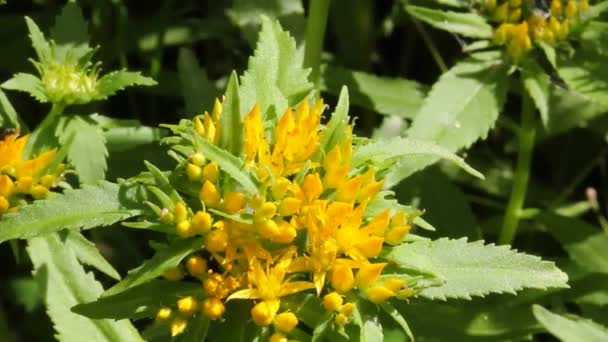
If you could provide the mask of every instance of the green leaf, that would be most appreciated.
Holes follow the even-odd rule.
[[[394,247],[386,256],[387,260],[395,262],[401,267],[440,276],[445,282],[442,286],[425,288],[419,295],[431,299],[463,298],[468,300],[473,296],[484,296],[490,293],[513,293],[524,288],[532,288],[545,289],[551,287],[567,287],[568,276],[558,269],[553,262],[543,261],[538,257],[517,252],[506,246],[484,245],[483,241],[467,242],[466,238],[456,240],[442,239],[432,241],[419,241]]]
[[[320,86],[322,90],[334,95],[342,94],[342,87],[346,86],[352,97],[352,103],[385,115],[393,115],[405,118],[413,118],[422,105],[425,96],[428,90],[427,87],[417,82],[405,79],[397,78],[382,77],[367,73],[343,68],[331,65],[327,65],[322,68],[321,82]]]
[[[0,126],[7,127],[12,127],[19,128],[21,125],[18,114],[17,113],[7,97],[4,92],[0,88]]]
[[[18,212],[5,215],[0,222],[0,242],[11,239],[28,238],[53,232],[63,229],[87,229],[99,226],[109,225],[121,220],[140,214],[140,210],[134,208],[125,198],[125,194],[121,192],[118,185],[110,182],[100,182],[97,186],[84,185],[82,189],[68,190],[62,195],[56,195],[47,199],[35,201],[31,204],[20,207]]]
[[[49,101],[45,93],[44,86],[39,78],[31,74],[21,73],[17,73],[10,79],[4,82],[1,86],[6,89],[13,90],[21,91],[27,93],[40,102],[45,103]]]
[[[598,54],[604,55],[608,55],[608,23],[604,22],[596,21],[592,21],[587,23],[585,27],[580,36],[581,42],[587,48],[595,49]]]
[[[539,305],[533,305],[533,313],[540,323],[552,334],[564,342],[577,342],[581,341],[590,342],[600,342],[608,340],[608,329],[590,320],[573,315],[564,316],[556,314],[546,309]]]
[[[412,332],[407,322],[403,316],[397,310],[397,309],[390,304],[385,302],[380,304],[380,306],[396,323],[400,326],[411,341],[414,341],[414,337]]]
[[[549,117],[549,101],[551,81],[546,72],[535,61],[530,59],[522,70],[523,83],[528,93],[533,100],[540,114],[542,122],[546,126],[548,125]]]
[[[220,146],[236,156],[240,156],[243,143],[243,125],[240,110],[239,89],[238,78],[235,72],[232,72],[227,86],[225,101],[223,103],[223,110],[221,124]]]
[[[56,60],[61,63],[68,62],[68,56],[71,62],[76,61],[91,51],[89,45],[88,26],[82,14],[79,6],[74,2],[68,2],[64,7],[61,12],[56,18],[54,27],[51,30],[51,35],[55,44],[53,52]]]
[[[169,246],[158,251],[152,258],[147,260],[137,268],[133,270],[120,282],[109,289],[104,293],[104,297],[106,297],[117,294],[135,286],[139,285],[160,276],[167,270],[177,266],[181,260],[203,245],[203,240],[200,238],[191,238],[189,239],[177,239]]]
[[[71,312],[70,308],[75,305],[97,299],[103,291],[102,287],[93,277],[91,273],[86,273],[77,260],[72,250],[64,245],[56,234],[50,234],[44,237],[33,238],[29,240],[27,250],[34,266],[34,273],[43,291],[47,307],[47,311],[54,325],[60,341],[143,341],[136,330],[128,321],[98,320],[91,320]]]
[[[83,264],[91,266],[112,278],[119,281],[121,278],[117,271],[114,268],[101,254],[95,244],[85,238],[80,232],[72,231],[66,231],[67,235],[64,242],[67,247],[71,248],[78,260]]]
[[[558,72],[560,76],[570,88],[582,95],[590,101],[600,104],[604,109],[608,107],[608,71],[605,67],[606,56],[601,55],[593,50],[577,49],[574,55],[570,58],[558,58]]]
[[[98,100],[105,99],[119,91],[131,86],[137,85],[150,86],[156,85],[158,83],[151,78],[143,76],[138,72],[131,72],[124,70],[111,72],[105,75],[98,80],[96,90],[97,90],[96,99]]]
[[[197,59],[192,50],[185,48],[180,48],[177,60],[177,68],[182,97],[185,101],[186,113],[188,116],[202,113],[206,110],[211,110],[214,100],[219,93],[213,84],[208,78],[204,69],[200,67]]]
[[[102,319],[106,318],[119,319],[123,319],[127,318],[136,319],[154,316],[161,307],[166,306],[174,306],[178,299],[187,296],[199,296],[203,294],[203,289],[199,283],[170,281],[166,280],[155,279],[146,283],[126,289],[125,291],[112,295],[105,296],[91,302],[77,305],[71,311],[93,319]]]
[[[198,136],[196,136],[196,143],[206,158],[218,164],[221,169],[228,174],[244,188],[244,190],[251,194],[257,193],[258,189],[254,175],[245,168],[242,160],[215,145],[212,144]]]
[[[262,19],[262,15],[274,18],[282,16],[305,13],[301,1],[279,0],[235,0],[228,11],[228,15],[237,25],[242,27],[253,24],[259,24]]]
[[[490,52],[475,54],[451,68],[448,72],[443,74],[433,87],[407,133],[410,138],[424,140],[430,140],[452,152],[469,146],[480,138],[484,138],[493,126],[502,107],[506,94],[508,82],[506,66],[502,64],[499,53]],[[404,171],[398,165],[387,176],[387,185],[393,185],[397,183],[403,178]],[[438,158],[428,161],[427,165],[437,162]]]
[[[175,340],[179,342],[198,342],[205,341],[206,339],[210,324],[210,320],[202,314],[198,314],[188,320],[188,324],[184,333],[176,337]]]
[[[608,273],[608,251],[605,246],[608,246],[608,235],[601,230],[588,224],[582,220],[561,216],[547,212],[541,214],[536,218],[547,227],[547,231],[559,241],[569,254],[572,260],[582,268],[591,272]]]
[[[109,152],[118,152],[127,151],[139,146],[152,144],[154,143],[158,143],[162,137],[164,137],[164,131],[158,128],[141,125],[130,127],[113,127],[103,132],[106,142],[106,146]]]
[[[272,105],[276,113],[282,114],[287,108],[300,102],[312,89],[312,85],[308,80],[309,69],[302,68],[303,57],[301,51],[297,51],[295,42],[288,32],[284,31],[277,21],[266,19],[263,23],[254,54],[249,60],[247,69],[241,79],[240,96],[241,104],[240,108],[242,116],[246,115],[253,107],[256,102],[260,105],[260,109],[263,116]]]
[[[108,153],[105,143],[105,137],[102,131],[94,121],[89,118],[77,115],[61,116],[57,132],[60,143],[68,149],[67,155],[68,160],[74,167],[81,183],[88,184],[93,184],[105,178],[105,172],[107,168],[106,160]]]
[[[422,7],[407,5],[406,9],[408,13],[416,18],[421,20],[436,28],[468,37],[477,38],[493,38],[493,29],[481,15],[474,13],[466,13],[438,10]]]
[[[379,165],[387,164],[391,159],[398,160],[399,176],[400,180],[424,168],[429,165],[438,158],[446,159],[458,166],[473,176],[483,179],[483,175],[465,163],[463,159],[450,152],[449,150],[431,142],[413,139],[398,137],[388,139],[378,139],[362,146],[358,146],[354,152],[352,159],[352,167],[356,167],[368,163]],[[390,185],[396,184],[387,180]]]
[[[30,18],[26,16],[25,19],[32,45],[38,57],[38,61],[45,64],[51,61],[52,52],[49,44],[40,30],[36,23]]]
[[[608,112],[608,108],[592,100],[584,94],[574,89],[563,89],[559,87],[553,86],[551,90],[549,101],[549,120],[547,129],[550,134],[557,134],[575,127],[583,127],[588,126],[590,121]]]
[[[608,9],[608,1],[602,1],[590,7],[586,13],[586,19],[589,20],[593,19],[600,16],[600,14],[601,14]]]
[[[321,146],[323,147],[323,151],[328,152],[342,140],[349,120],[348,112],[349,108],[349,95],[347,86],[343,86],[340,92],[337,104],[325,129],[321,138]]]

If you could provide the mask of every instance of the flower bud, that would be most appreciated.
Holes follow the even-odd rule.
[[[200,167],[204,165],[206,159],[202,153],[194,153],[190,158],[190,162],[195,165]]]
[[[339,310],[343,302],[343,297],[342,299],[341,295],[336,292],[331,292],[323,297],[323,304],[326,310],[333,311]]]
[[[301,206],[301,200],[293,197],[287,197],[282,200],[279,205],[278,211],[281,216],[290,216],[296,214],[299,210]]]
[[[295,314],[291,312],[284,312],[277,315],[274,322],[275,328],[281,331],[288,333],[292,331],[299,323],[297,318]]]
[[[354,276],[352,269],[348,265],[340,264],[336,264],[333,269],[331,273],[330,283],[335,290],[341,293],[345,293],[349,291],[353,288],[355,283]]]
[[[217,229],[213,229],[206,237],[205,246],[207,250],[213,253],[217,253],[222,252],[226,249],[227,245],[227,241],[228,237],[225,231]]]
[[[158,320],[166,320],[170,318],[172,313],[172,310],[169,308],[164,307],[160,309],[159,310],[157,313],[156,318]]]
[[[191,223],[187,220],[184,220],[177,223],[176,228],[176,233],[181,237],[188,237],[192,235]]]
[[[278,305],[274,305],[266,301],[263,301],[256,304],[251,310],[251,315],[254,322],[258,325],[263,326],[270,325],[274,320],[275,314],[278,309]]]
[[[225,306],[220,299],[213,297],[209,297],[203,301],[202,310],[203,314],[210,319],[213,320],[220,318],[224,314],[225,310]]]
[[[395,293],[389,289],[383,286],[375,286],[370,288],[365,292],[368,299],[370,301],[373,303],[377,304],[381,303],[385,301],[389,298],[395,295]]]
[[[206,180],[203,185],[200,192],[199,191],[199,196],[200,200],[204,202],[206,206],[213,208],[217,207],[219,204],[221,199],[220,194],[217,189],[215,185],[208,180]]]
[[[188,177],[191,181],[195,181],[200,179],[202,174],[202,170],[200,166],[190,163],[189,162],[186,168],[186,173]]]
[[[241,211],[245,207],[246,203],[246,199],[244,193],[233,191],[226,194],[224,198],[224,209],[227,213],[231,214],[235,214]]]
[[[192,229],[192,233],[197,234],[203,234],[209,231],[212,225],[212,219],[211,215],[207,212],[202,211],[198,211],[194,216],[191,223]]]
[[[171,323],[171,336],[174,337],[183,333],[185,330],[187,326],[187,321],[181,318],[175,318]]]
[[[214,162],[212,162],[208,164],[203,168],[203,175],[204,179],[214,183],[217,181],[219,174],[219,169],[218,165]]]
[[[182,314],[186,315],[190,315],[196,311],[198,305],[197,301],[191,296],[189,296],[180,299],[177,301],[177,305],[178,311]]]
[[[197,255],[192,255],[187,259],[186,263],[186,267],[189,273],[193,276],[199,276],[204,274],[207,270],[207,261],[201,257]]]

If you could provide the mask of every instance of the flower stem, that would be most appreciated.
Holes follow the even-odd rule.
[[[320,75],[320,68],[321,56],[326,28],[330,0],[310,0],[309,11],[306,30],[304,62],[304,66],[312,69],[310,76],[310,80],[316,85],[318,84]]]
[[[526,194],[529,177],[531,160],[535,137],[534,105],[529,95],[524,91],[522,97],[521,124],[518,135],[518,156],[513,185],[512,190],[503,221],[502,229],[498,240],[499,244],[511,244],[515,236]]]

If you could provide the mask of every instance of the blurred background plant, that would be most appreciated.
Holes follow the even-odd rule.
[[[549,292],[525,291],[521,296],[493,295],[464,304],[459,299],[435,304],[418,298],[400,307],[419,340],[456,340],[479,341],[545,339],[548,333],[567,341],[602,339],[608,319],[608,225],[605,218],[608,202],[606,143],[608,100],[608,68],[602,64],[608,54],[608,25],[605,21],[608,2],[564,1],[496,1],[436,0],[430,1],[314,0],[154,1],[80,1],[92,46],[99,46],[94,58],[102,65],[91,64],[82,77],[102,75],[117,69],[139,70],[159,83],[154,86],[133,88],[99,103],[91,93],[85,100],[71,99],[70,113],[93,113],[94,125],[85,125],[104,142],[107,155],[105,177],[110,180],[136,175],[143,170],[142,158],[170,168],[170,159],[158,144],[162,134],[157,124],[191,117],[209,107],[225,87],[231,70],[245,70],[263,15],[278,19],[300,44],[310,42],[305,61],[316,70],[312,77],[333,109],[342,84],[349,86],[351,114],[357,116],[355,130],[358,135],[381,137],[409,136],[430,139],[454,152],[466,148],[467,161],[486,176],[485,181],[473,179],[449,164],[439,163],[406,179],[397,166],[387,180],[401,201],[427,210],[425,217],[438,231],[421,233],[434,238],[442,236],[512,242],[517,249],[557,261],[570,277],[570,289]],[[30,274],[31,263],[5,243],[0,246],[0,253],[7,262],[0,275],[1,292],[0,339],[23,341],[52,341],[54,332],[41,301],[39,285]],[[34,57],[23,16],[29,16],[48,35],[65,1],[9,1],[0,8],[0,36],[4,53],[0,60],[0,81],[9,80],[15,73],[38,73],[26,57]],[[85,233],[122,275],[153,253],[142,233],[125,230],[93,230]],[[24,93],[0,91],[0,126],[13,126],[18,111],[25,127],[37,127],[49,110],[48,105],[38,103]],[[398,341],[406,338],[398,326],[383,329],[384,339]],[[307,19],[323,23],[327,15],[325,34],[318,24],[316,33],[306,29]],[[573,18],[578,22],[566,31],[564,22]],[[110,284],[111,277],[99,276],[100,282]],[[89,175],[91,180],[103,178],[104,173]],[[505,225],[514,227],[506,238]],[[320,53],[320,64],[316,59],[313,47]]]

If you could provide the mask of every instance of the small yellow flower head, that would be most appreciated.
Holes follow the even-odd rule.
[[[175,318],[171,323],[171,336],[174,337],[183,333],[185,330],[187,326],[187,321],[181,318]]]
[[[339,293],[335,292],[331,292],[323,297],[323,304],[326,310],[331,311],[336,311],[340,309],[343,303],[343,299]]]
[[[345,293],[351,290],[355,285],[355,281],[353,272],[351,267],[347,265],[343,264],[338,264],[334,266],[331,275],[331,279],[330,281],[333,288],[337,291],[341,293]]]
[[[203,301],[202,308],[202,313],[207,317],[212,320],[218,319],[223,315],[225,311],[225,307],[221,300],[217,298],[213,297],[209,297]]]
[[[203,286],[207,295],[212,296],[216,296],[218,291],[220,288],[222,280],[220,275],[216,274],[213,274],[203,281]]]
[[[164,307],[160,309],[159,310],[157,313],[156,318],[158,320],[167,320],[171,317],[172,313],[172,310],[169,308]]]
[[[200,191],[199,196],[200,200],[204,202],[207,207],[216,208],[220,204],[221,198],[220,194],[218,190],[215,185],[208,180],[206,180],[203,185]]]
[[[206,273],[207,271],[207,261],[201,257],[197,255],[192,255],[187,259],[186,263],[186,267],[189,273],[193,276],[200,276]]]
[[[338,311],[342,314],[348,317],[351,317],[353,314],[356,307],[355,307],[354,303],[346,303],[341,307],[342,308]]]
[[[269,342],[287,342],[288,340],[286,336],[282,333],[278,332],[274,332],[276,333],[272,334],[269,340]]]
[[[193,181],[199,180],[201,177],[203,172],[200,166],[196,165],[192,163],[188,163],[187,167],[186,168],[186,173],[189,179]]]
[[[299,322],[296,316],[293,312],[284,312],[277,315],[274,322],[274,325],[276,329],[286,333],[290,332],[297,326]]]
[[[187,315],[190,315],[194,313],[197,309],[198,305],[197,301],[191,296],[190,296],[179,299],[177,302],[177,306],[178,310],[181,314]]]
[[[265,301],[263,301],[256,304],[251,310],[251,316],[254,321],[257,325],[263,326],[270,325],[274,320],[276,313],[278,309],[278,305]]]
[[[210,181],[208,182],[214,183],[217,181],[219,174],[219,169],[218,165],[214,162],[212,162],[208,164],[203,168],[203,175],[204,179]]]
[[[218,229],[213,229],[207,236],[205,242],[205,246],[208,251],[217,253],[219,252],[223,252],[226,248],[228,241],[228,237],[225,231]]]
[[[315,199],[317,199],[321,194],[323,190],[322,183],[320,177],[318,173],[306,175],[304,179],[301,187],[303,192],[305,196],[306,201],[310,203]]]
[[[368,264],[361,266],[356,275],[355,280],[357,287],[361,288],[365,288],[369,286],[377,280],[386,264],[384,263],[378,263],[374,264]]]
[[[224,198],[224,209],[227,213],[231,214],[235,214],[239,212],[245,208],[246,204],[246,198],[244,194],[236,191],[233,191],[226,194]]]
[[[163,277],[168,280],[173,281],[177,281],[181,280],[184,276],[184,273],[180,267],[175,267],[169,269],[163,273]]]
[[[207,233],[211,229],[212,223],[212,219],[211,215],[207,212],[201,211],[197,211],[192,220],[191,225],[192,233],[198,234],[202,234]]]
[[[349,322],[349,318],[345,315],[341,313],[340,313],[335,316],[335,322],[338,326],[342,326],[348,323]]]
[[[294,197],[287,197],[282,200],[279,205],[278,211],[281,216],[290,216],[296,214],[300,209],[302,201],[301,200]]]
[[[184,220],[179,222],[176,226],[176,230],[177,234],[181,237],[187,237],[192,235],[191,222],[187,220]]]
[[[188,210],[186,206],[183,202],[180,201],[175,204],[174,213],[173,211],[174,217],[174,219],[178,222],[185,221],[188,217]]]

